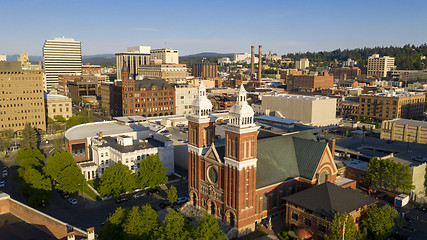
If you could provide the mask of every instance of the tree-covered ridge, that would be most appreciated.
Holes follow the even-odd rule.
[[[426,60],[420,58],[427,55],[427,44],[425,43],[418,46],[406,44],[402,47],[393,46],[385,47],[364,48],[348,49],[343,50],[339,49],[331,51],[310,52],[302,53],[292,53],[283,56],[285,57],[297,60],[299,59],[306,58],[313,62],[318,62],[329,63],[335,61],[344,61],[350,58],[357,61],[358,65],[362,66],[367,64],[368,57],[374,54],[378,54],[381,56],[386,56],[395,57],[395,64],[399,70],[423,70],[426,65]]]

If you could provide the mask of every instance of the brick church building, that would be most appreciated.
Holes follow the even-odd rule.
[[[282,198],[297,192],[328,181],[335,183],[337,174],[337,169],[333,158],[335,142],[326,143],[317,141],[311,131],[305,131],[280,135],[264,131],[259,131],[259,127],[254,124],[254,112],[245,99],[247,94],[242,84],[239,91],[236,103],[230,110],[230,119],[225,127],[225,144],[214,143],[215,129],[215,119],[212,115],[212,103],[207,99],[205,86],[201,82],[198,92],[198,97],[192,102],[192,112],[188,117],[188,148],[189,162],[188,166],[189,194],[192,204],[228,222],[237,229],[239,237],[255,230],[255,224],[279,214],[284,214],[285,206]]]

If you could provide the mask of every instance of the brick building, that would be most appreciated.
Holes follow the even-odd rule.
[[[193,205],[215,216],[225,220],[235,227],[239,236],[252,232],[255,228],[255,224],[274,216],[283,213],[285,206],[281,198],[327,181],[336,182],[337,169],[333,159],[335,142],[328,143],[318,142],[313,134],[309,131],[280,135],[269,132],[258,131],[259,127],[254,124],[254,113],[246,100],[246,92],[242,85],[239,91],[236,103],[230,110],[230,119],[225,127],[225,143],[220,141],[214,142],[215,130],[215,118],[211,115],[212,105],[206,96],[206,89],[202,83],[199,87],[198,97],[192,104],[192,112],[188,117],[188,185],[190,200]]]
[[[111,82],[106,82],[108,83],[101,83],[100,86],[101,104],[103,111],[112,116],[121,116],[122,114],[122,91],[121,87]]]
[[[424,112],[425,102],[425,96],[423,93],[401,92],[387,91],[374,94],[363,94],[358,98],[360,98],[359,105],[359,116],[363,116],[370,117],[382,120],[400,118],[414,119],[422,117]]]
[[[334,77],[329,75],[327,72],[324,72],[323,75],[316,76],[306,75],[300,75],[288,76],[287,79],[287,91],[291,91],[294,90],[311,92],[318,91],[322,89],[328,89],[333,87],[333,85]]]
[[[218,77],[218,67],[216,64],[212,63],[199,63],[197,64],[193,64],[192,69],[192,75],[195,77],[199,77],[204,79],[209,78],[214,78]]]
[[[101,66],[99,65],[90,65],[89,63],[82,66],[82,75],[101,75],[102,73]]]
[[[356,67],[352,67],[348,68],[337,68],[331,69],[329,70],[329,74],[333,76],[336,81],[341,80],[354,79],[358,76],[361,75],[361,71],[360,68]]]
[[[175,103],[175,89],[163,79],[155,80],[134,80],[129,77],[129,71],[125,64],[121,72],[123,81],[119,82],[122,94],[122,116],[140,115],[146,117],[159,116],[174,115],[176,114]]]
[[[290,230],[295,232],[297,236],[304,239],[325,239],[325,234],[330,223],[334,218],[336,213],[349,213],[353,218],[357,226],[359,225],[361,216],[369,209],[376,205],[376,200],[359,192],[351,188],[343,188],[329,182],[322,184],[297,193],[293,195],[285,197],[286,207],[285,223]]]

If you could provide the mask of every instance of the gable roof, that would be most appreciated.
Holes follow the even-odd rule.
[[[349,188],[343,188],[329,182],[327,182],[320,185],[316,186],[283,198],[286,201],[332,218],[334,217],[336,213],[341,213],[345,212],[349,213],[357,209],[366,205],[371,205],[377,202],[376,200],[353,189]]]
[[[283,135],[268,137],[262,138],[257,140],[257,163],[256,188],[264,187],[290,179],[298,177],[303,177],[308,179],[312,179],[326,147],[326,143],[318,142],[311,131],[302,131],[299,132]]]

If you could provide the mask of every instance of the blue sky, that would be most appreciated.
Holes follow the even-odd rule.
[[[180,55],[185,55],[202,52],[250,52],[250,46],[263,44],[263,52],[271,51],[280,54],[293,52],[322,51],[350,48],[413,44],[417,45],[427,42],[427,5],[426,1],[392,0],[360,0],[356,1],[330,0],[261,1],[255,0],[211,0],[179,1],[159,0],[155,1],[133,0],[0,0],[1,19],[0,24],[0,54],[17,54],[25,51],[32,55],[41,55],[42,47],[45,40],[55,37],[71,37],[82,42],[83,55],[102,54],[123,51],[129,46],[148,45],[154,48],[170,47],[180,49]]]

